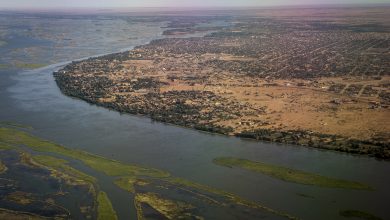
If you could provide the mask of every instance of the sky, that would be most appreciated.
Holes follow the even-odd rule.
[[[65,8],[76,7],[99,8],[124,7],[236,7],[259,6],[272,6],[295,5],[310,5],[333,4],[377,4],[390,3],[390,0],[0,0],[0,8]]]

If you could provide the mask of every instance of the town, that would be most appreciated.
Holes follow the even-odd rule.
[[[380,158],[390,158],[390,127],[388,126],[390,98],[390,36],[389,27],[385,24],[369,25],[365,23],[323,19],[307,20],[268,18],[253,16],[234,18],[224,17],[200,18],[199,23],[211,22],[220,19],[232,25],[217,27],[204,27],[194,23],[180,23],[179,19],[173,19],[164,34],[171,37],[154,40],[148,44],[136,47],[132,50],[73,62],[53,74],[63,94],[79,98],[94,104],[116,110],[120,112],[147,116],[153,120],[204,131],[260,140],[314,147],[373,156]],[[203,32],[213,31],[201,37],[181,37],[187,33]]]

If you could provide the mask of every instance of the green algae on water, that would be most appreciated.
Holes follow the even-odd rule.
[[[97,198],[98,204],[98,215],[97,219],[100,220],[117,220],[118,218],[116,213],[112,206],[111,202],[108,197],[106,193],[102,191],[100,191]]]
[[[301,184],[318,186],[322,187],[339,188],[349,189],[364,190],[373,190],[370,186],[357,182],[339,179],[323,176],[313,173],[298,170],[280,166],[253,161],[248,160],[244,159],[227,157],[223,157],[219,158],[215,158],[213,161],[215,164],[228,167],[236,167],[247,170],[259,173],[278,179],[285,181]]]

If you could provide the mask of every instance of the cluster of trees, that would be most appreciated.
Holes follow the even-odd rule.
[[[335,150],[344,152],[360,154],[366,154],[377,157],[377,158],[390,159],[390,147],[385,141],[373,140],[360,140],[352,139],[344,137],[337,135],[328,134],[324,134],[301,130],[281,131],[274,130],[268,129],[258,129],[251,131],[244,131],[235,135],[239,137],[274,142],[307,146],[325,149]]]

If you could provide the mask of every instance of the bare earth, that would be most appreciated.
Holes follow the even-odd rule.
[[[263,12],[257,10],[252,17],[223,18],[232,24],[226,27],[215,27],[215,32],[204,37],[182,38],[171,38],[156,40],[127,52],[119,53],[72,63],[54,74],[58,85],[65,94],[83,99],[89,102],[128,113],[146,115],[155,120],[207,131],[261,140],[309,146],[370,155],[380,158],[390,158],[389,139],[390,141],[389,111],[390,99],[389,89],[390,81],[390,31],[383,18],[389,12],[389,8],[348,11],[353,15],[369,16],[374,25],[355,20],[339,19],[342,12],[323,9],[329,16],[325,18],[317,17],[307,20],[299,20],[294,16],[288,19],[270,15],[267,19],[260,16]],[[184,26],[176,20],[170,23],[171,28]],[[188,32],[197,32],[197,26],[189,25]],[[210,22],[218,18],[211,17]]]

